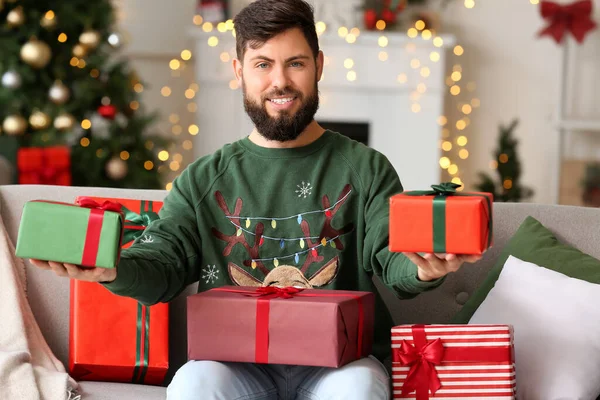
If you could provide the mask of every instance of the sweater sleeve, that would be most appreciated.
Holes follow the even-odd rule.
[[[389,250],[389,199],[394,195],[402,192],[403,188],[397,173],[386,157],[378,153],[372,162],[372,179],[370,188],[367,194],[365,213],[366,226],[365,233],[364,255],[365,259],[363,263],[367,272],[374,273],[380,278],[384,284],[395,292],[399,298],[411,298],[424,291],[432,289],[438,286],[443,282],[444,278],[428,282],[420,281],[417,276],[417,266],[401,253],[394,253]]]
[[[198,262],[201,251],[201,241],[198,229],[194,197],[191,192],[193,187],[189,170],[188,168],[174,181],[172,189],[167,196],[159,214],[160,218],[149,225],[143,235],[151,240],[143,241],[138,238],[130,248],[123,251],[117,267],[117,279],[103,285],[115,294],[134,298],[144,304],[148,305],[169,301],[178,295],[190,284],[198,280],[199,270]]]

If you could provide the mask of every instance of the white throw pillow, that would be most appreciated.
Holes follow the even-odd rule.
[[[600,393],[600,285],[573,278],[546,268],[509,256],[494,287],[469,321],[470,324],[513,324],[514,330],[517,394],[519,400],[594,400]]]

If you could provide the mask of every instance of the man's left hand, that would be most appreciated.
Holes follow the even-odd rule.
[[[422,281],[430,281],[441,278],[451,272],[457,271],[465,262],[469,263],[473,263],[481,259],[482,255],[461,255],[449,254],[427,253],[422,256],[416,253],[410,253],[406,252],[402,253],[413,262],[417,267],[418,279]]]

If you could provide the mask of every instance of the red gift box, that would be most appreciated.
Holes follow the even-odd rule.
[[[493,243],[493,218],[492,211],[493,197],[492,193],[474,192],[456,192],[458,185],[446,183],[439,185],[433,185],[431,191],[411,191],[398,194],[390,198],[389,250],[393,252],[415,252],[438,253],[467,254],[483,254]]]
[[[69,370],[74,379],[91,381],[127,382],[162,385],[168,369],[168,333],[169,311],[168,304],[162,303],[151,306],[145,306],[131,298],[115,295],[98,283],[71,280],[70,337]],[[162,206],[162,202],[90,197],[100,203],[107,200],[119,203],[125,216],[125,234],[133,232],[136,237],[143,234],[144,224],[154,219],[156,214]],[[132,243],[131,237],[123,240],[123,248],[129,247]]]
[[[338,367],[371,354],[373,337],[374,295],[366,292],[265,287],[257,288],[227,286],[188,296],[187,304],[188,360],[205,360],[332,367]]]
[[[513,331],[512,326],[506,325],[402,325],[392,328],[392,365],[393,399],[415,399],[422,400],[442,398],[447,399],[477,399],[488,398],[508,400],[514,400],[516,395],[516,386],[514,356]]]
[[[54,146],[43,148],[39,147],[19,148],[17,155],[18,178],[19,184],[37,184],[71,186],[71,159],[69,147],[63,146]]]

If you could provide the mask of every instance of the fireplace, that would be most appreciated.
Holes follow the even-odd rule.
[[[317,122],[325,129],[326,129],[340,133],[367,146],[369,145],[369,124],[366,122],[350,122],[352,123],[337,121],[324,121],[318,120]]]
[[[320,45],[326,57],[323,79],[319,82],[320,106],[316,118],[325,127],[346,135],[384,154],[397,171],[406,190],[423,189],[440,180],[440,145],[441,127],[437,124],[438,117],[443,114],[443,102],[446,91],[444,49],[454,44],[454,38],[443,36],[444,48],[435,47],[431,41],[409,38],[403,33],[386,32],[387,47],[380,47],[382,32],[362,32],[354,44],[350,44],[333,32],[320,35]],[[243,109],[241,89],[235,83],[230,61],[222,62],[235,56],[235,41],[230,32],[205,32],[195,27],[192,34],[196,40],[195,57],[195,77],[200,87],[197,97],[198,109],[196,117],[200,132],[194,139],[195,156],[199,157],[211,153],[226,144],[248,135],[254,127]],[[218,46],[208,45],[210,36],[218,37]]]

